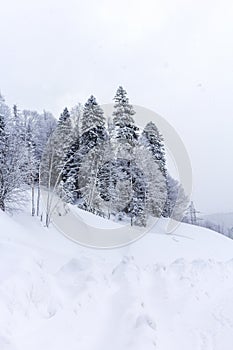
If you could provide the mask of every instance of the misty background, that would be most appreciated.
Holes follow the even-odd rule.
[[[176,130],[183,140],[191,159],[193,171],[193,199],[198,209],[206,213],[232,211],[233,195],[232,184],[233,174],[232,151],[233,107],[232,97],[233,87],[233,1],[143,0],[91,1],[68,0],[64,1],[52,0],[8,0],[7,2],[0,0],[0,89],[9,105],[17,104],[19,109],[50,110],[57,118],[65,106],[70,107],[79,102],[85,103],[90,94],[94,94],[100,104],[111,103],[117,87],[122,84],[128,92],[131,103],[144,106],[155,111],[167,120]]]

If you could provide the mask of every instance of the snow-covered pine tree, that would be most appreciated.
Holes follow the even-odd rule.
[[[56,166],[55,166],[58,172],[58,177],[59,181],[60,181],[63,174],[64,167],[67,161],[67,155],[73,142],[73,136],[74,136],[72,123],[71,120],[70,114],[67,108],[65,108],[58,121],[57,127],[53,135],[54,144],[56,148],[55,157],[55,162],[57,162]]]
[[[119,189],[115,202],[118,203],[117,207],[122,209],[122,214],[127,213],[132,219],[134,207],[132,204],[135,199],[134,197],[136,194],[133,188],[134,175],[132,170],[134,166],[133,165],[134,160],[133,151],[138,142],[138,128],[135,124],[133,116],[135,112],[132,105],[129,102],[126,92],[121,85],[117,90],[114,100],[113,123],[113,128],[112,137],[116,158],[117,178],[119,179],[124,178],[123,181],[118,181],[116,185],[116,189]],[[122,202],[124,202],[126,206],[122,207]]]
[[[130,176],[132,182],[131,187],[132,185],[132,197],[127,208],[130,218],[131,222],[131,226],[135,225],[140,226],[146,226],[147,213],[146,206],[146,201],[148,189],[147,179],[140,164],[140,168],[139,169],[138,164],[134,160],[132,163],[131,161],[131,166],[130,171],[133,173]]]
[[[19,113],[17,105],[14,105],[13,108],[13,124],[15,128],[14,127],[15,132],[19,133],[20,134],[22,130],[22,119],[20,117],[20,113]],[[21,137],[24,135],[20,135]]]
[[[107,134],[105,125],[106,119],[105,121],[104,113],[102,109],[97,102],[95,97],[92,94],[84,106],[82,121],[81,134],[81,156],[87,154],[92,148],[101,144],[106,140]]]
[[[153,158],[152,153],[145,147],[141,145],[137,145],[133,150],[131,158],[127,159],[115,158],[113,150],[109,156],[104,157],[103,165],[100,168],[98,175],[98,188],[100,196],[105,204],[102,208],[107,208],[108,218],[112,215],[119,216],[128,216],[131,221],[131,225],[145,226],[146,224],[148,215],[160,217],[163,209],[166,197],[166,181],[160,170],[158,165]]]
[[[134,150],[134,156],[136,167],[136,169],[140,169],[141,173],[139,178],[140,180],[139,185],[146,191],[145,196],[145,201],[144,212],[145,216],[150,215],[156,217],[160,217],[162,214],[164,206],[167,196],[167,191],[166,180],[157,162],[154,158],[151,151],[147,150],[149,149],[143,145],[138,145]],[[137,198],[137,191],[136,196]]]
[[[143,144],[152,152],[154,160],[158,163],[160,171],[161,171],[165,178],[167,186],[167,194],[169,185],[168,181],[168,173],[166,163],[166,159],[164,143],[163,137],[160,133],[157,127],[153,122],[149,122],[145,127],[143,131],[139,142]],[[170,215],[170,205],[171,207],[169,195],[166,200],[166,201],[164,205],[163,216],[165,217],[169,217]]]
[[[161,171],[166,178],[167,172],[164,142],[163,138],[159,131],[157,127],[153,122],[149,122],[145,127],[141,135],[140,142],[141,143],[147,147],[152,153],[153,157],[158,164]]]
[[[134,124],[134,120],[132,116],[135,115],[135,111],[133,110],[133,106],[129,104],[129,99],[128,99],[126,90],[124,90],[122,86],[119,86],[119,87],[116,92],[114,99],[115,105],[114,103],[114,108],[113,117],[114,115],[113,121],[115,125],[124,127],[127,124]]]
[[[104,153],[102,162],[100,165],[99,170],[97,175],[98,179],[97,183],[99,195],[102,200],[102,211],[107,212],[107,216],[110,220],[111,214],[116,213],[118,208],[116,207],[117,203],[116,198],[118,198],[117,191],[117,169],[119,165],[115,159],[114,151],[110,137],[106,142],[103,147],[104,149]]]
[[[129,214],[130,202],[133,196],[133,182],[131,170],[131,158],[130,160],[123,158],[116,158],[113,153],[113,158],[106,161],[102,165],[98,174],[98,178],[99,180],[98,184],[101,198],[106,202],[105,207],[107,208],[108,216],[109,217],[112,215],[110,214],[124,216],[127,214]]]
[[[99,152],[104,143],[107,139],[107,134],[105,126],[105,119],[103,111],[97,102],[94,96],[90,96],[83,109],[81,132],[80,138],[75,139],[68,154],[67,166],[66,166],[63,179],[64,181],[64,189],[68,200],[73,202],[80,196],[89,197],[85,193],[85,188],[92,186],[96,182],[92,178],[97,170],[95,168],[100,162],[93,162],[92,156],[88,156],[93,149]],[[89,160],[93,166],[89,167],[86,160]],[[90,181],[86,181],[86,175],[88,175]],[[79,173],[81,167],[82,167],[82,172],[80,176]],[[87,169],[87,173],[85,176],[85,168]],[[93,188],[90,192],[94,193]],[[90,209],[90,200],[88,206]],[[88,169],[92,169],[89,173]]]
[[[0,95],[0,207],[3,211],[7,208],[11,209],[19,206],[23,198],[23,186],[25,183],[28,175],[27,170],[25,166],[26,162],[24,144],[18,140],[12,121],[10,110],[6,104],[4,98]]]
[[[138,137],[138,128],[135,124],[133,117],[135,113],[133,106],[129,104],[129,100],[127,96],[127,92],[126,92],[121,85],[117,90],[114,100],[113,123],[115,131],[113,136],[121,143],[121,147],[125,148],[124,144],[128,146],[128,148],[134,146],[137,141]]]
[[[61,180],[61,184],[63,193],[63,197],[65,201],[71,203],[75,203],[76,201],[79,197],[79,191],[78,174],[80,163],[80,159],[79,155],[80,145],[79,137],[75,132],[74,134],[74,140],[66,156],[65,163],[62,171]]]
[[[81,129],[81,123],[83,112],[83,108],[80,103],[72,108],[70,113],[73,125],[73,141],[68,152],[66,156],[65,163],[62,173],[62,187],[64,199],[67,202],[71,203],[75,203],[78,198],[80,194],[78,190],[79,186],[78,185],[78,172],[80,163],[79,154],[80,147]]]
[[[96,127],[104,128],[105,126],[105,120],[104,113],[102,109],[97,102],[95,97],[92,94],[86,103],[85,103],[83,112],[82,123],[82,135],[86,133],[88,131]]]
[[[16,104],[13,107],[13,112],[9,121],[10,138],[14,141],[14,146],[16,150],[20,150],[21,154],[19,154],[19,157],[21,157],[23,163],[23,158],[25,163],[22,166],[22,171],[28,174],[31,172],[30,166],[29,166],[27,154],[28,150],[27,148],[28,144],[27,145],[28,137],[27,133],[28,131],[28,126],[25,122],[23,116],[23,115],[18,108]],[[30,133],[31,135],[31,130]]]

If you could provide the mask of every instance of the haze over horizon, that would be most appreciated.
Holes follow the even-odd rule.
[[[79,102],[85,103],[90,94],[94,94],[100,104],[111,103],[118,85],[122,85],[127,91],[131,103],[147,107],[164,117],[177,131],[183,140],[191,159],[193,170],[193,199],[198,210],[206,213],[223,212],[232,212],[232,181],[233,175],[232,154],[233,106],[232,102],[233,80],[232,64],[233,60],[233,3],[229,0],[218,1],[168,0],[123,1],[91,0],[84,2],[73,0],[62,1],[48,0],[35,1],[25,0],[10,0],[1,6],[0,19],[1,62],[0,69],[0,88],[8,104],[12,105],[16,103],[20,109],[50,110],[57,118],[65,106],[69,108]]]

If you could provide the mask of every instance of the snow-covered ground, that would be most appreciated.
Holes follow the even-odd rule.
[[[166,220],[161,220],[151,232],[133,244],[119,249],[107,250],[97,250],[82,247],[68,240],[53,228],[49,229],[44,228],[39,221],[25,212],[12,217],[0,212],[0,350],[131,350],[232,350],[233,344],[233,241],[217,233],[201,228],[183,224],[171,235],[163,233]]]

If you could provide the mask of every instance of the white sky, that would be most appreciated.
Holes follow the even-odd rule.
[[[27,108],[39,110],[50,110],[57,116],[65,106],[69,107],[78,102],[85,102],[92,92],[100,103],[110,103],[119,84],[127,89],[131,102],[154,110],[170,122],[181,136],[191,157],[194,175],[194,190],[193,197],[198,208],[203,212],[233,211],[233,194],[232,183],[233,175],[232,152],[233,104],[233,0],[216,1],[212,0],[117,0],[98,0],[91,1],[65,0],[0,0],[0,87],[9,104],[17,103],[20,109]]]

